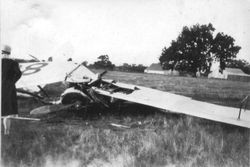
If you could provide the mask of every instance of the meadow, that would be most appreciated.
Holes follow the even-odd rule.
[[[95,167],[104,166],[138,167],[151,166],[163,167],[168,166],[233,166],[250,166],[250,130],[248,129],[189,116],[165,113],[157,109],[135,104],[127,104],[121,108],[115,108],[105,109],[97,107],[90,111],[71,112],[65,111],[50,116],[38,122],[14,120],[11,129],[10,135],[2,135],[2,146],[1,150],[3,166],[19,166],[23,167],[34,166],[72,166],[76,167],[81,166]],[[228,106],[239,107],[239,103],[241,99],[250,94],[250,83],[233,81],[199,78],[180,77],[133,73],[128,73],[112,71],[107,73],[104,78],[114,79],[114,80],[153,88],[186,96],[199,100]],[[42,104],[35,100],[31,99],[19,99],[19,107],[20,115],[27,115],[30,110]],[[61,83],[56,85],[46,88],[49,94],[56,94],[63,91],[64,87]],[[127,126],[125,127],[117,127],[112,125],[112,123]]]

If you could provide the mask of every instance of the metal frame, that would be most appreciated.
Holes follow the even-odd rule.
[[[240,119],[242,108],[244,108],[244,113],[246,110],[246,108],[248,104],[249,98],[248,94],[240,103],[240,110],[239,111],[238,120],[240,120]]]

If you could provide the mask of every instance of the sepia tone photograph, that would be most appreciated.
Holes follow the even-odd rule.
[[[250,0],[83,0],[0,0],[1,89],[1,108],[0,167],[7,167],[246,167],[250,166],[250,22]]]

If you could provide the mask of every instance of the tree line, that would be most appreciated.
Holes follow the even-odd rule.
[[[143,73],[144,71],[147,67],[141,64],[137,65],[136,64],[132,64],[124,63],[124,64],[119,66],[115,66],[115,64],[114,64],[109,60],[109,56],[107,55],[100,55],[94,63],[88,65],[87,62],[84,62],[83,64],[88,67],[91,68],[98,69],[113,70],[127,72],[136,72]]]
[[[164,70],[176,70],[183,73],[189,73],[196,77],[197,71],[207,77],[210,72],[211,67],[214,62],[219,62],[221,74],[226,67],[233,68],[239,68],[246,73],[250,75],[250,64],[245,60],[241,59],[237,59],[236,56],[242,47],[235,45],[235,39],[229,35],[219,32],[216,34],[214,34],[215,29],[211,23],[207,25],[201,25],[197,24],[190,27],[184,26],[181,32],[176,39],[177,40],[172,40],[169,47],[164,47],[160,56],[159,61],[161,65]],[[120,66],[115,66],[109,59],[109,55],[100,55],[97,59],[97,61],[87,66],[91,68],[111,70],[115,70],[127,72],[143,72],[147,67],[141,64],[138,65],[125,63]]]
[[[215,29],[211,23],[207,25],[201,25],[197,24],[190,27],[185,26],[182,30],[177,39],[172,41],[169,47],[164,47],[160,56],[159,60],[163,68],[167,70],[177,70],[181,72],[187,72],[191,73],[195,75],[197,71],[207,75],[210,71],[210,69],[213,62],[219,62],[221,72],[227,67],[234,67],[233,63],[242,63],[247,66],[247,62],[242,62],[242,60],[236,60],[236,56],[242,47],[235,45],[235,39],[232,37],[222,32],[218,32],[215,36],[214,33]]]

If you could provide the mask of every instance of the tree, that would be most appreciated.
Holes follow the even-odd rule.
[[[93,66],[98,69],[106,69],[113,70],[114,66],[115,67],[114,63],[113,65],[109,59],[109,56],[107,55],[102,55],[98,57],[99,60],[93,63],[95,64]]]
[[[218,33],[215,38],[213,42],[213,46],[212,50],[214,54],[215,52],[215,59],[219,60],[220,64],[221,71],[222,70],[224,70],[226,66],[226,63],[234,59],[241,48],[242,47],[236,46],[234,46],[234,43],[235,41],[231,36],[225,35],[222,33]]]
[[[250,64],[247,65],[246,64],[242,70],[247,74],[250,75]]]
[[[240,59],[231,59],[233,60],[229,60],[226,65],[226,67],[231,68],[240,68],[241,69],[245,66],[249,64],[246,60]]]
[[[86,67],[88,66],[88,61],[84,61],[82,64]]]
[[[172,41],[170,47],[166,48],[166,47],[163,48],[162,53],[159,59],[161,64],[164,69],[171,69],[171,70],[175,69],[181,71],[191,72],[195,75],[197,71],[205,73],[209,73],[211,65],[213,60],[220,62],[222,70],[225,68],[225,63],[229,60],[235,57],[238,52],[241,48],[238,46],[234,46],[234,39],[231,37],[222,33],[218,33],[214,39],[213,37],[213,33],[215,29],[211,23],[207,25],[201,25],[197,24],[189,28],[187,26],[183,27],[181,34],[177,38],[177,39]]]
[[[233,59],[231,60],[226,63],[226,67],[233,68],[238,68],[242,70],[244,72],[248,74],[250,74],[250,65],[246,60],[240,59]]]
[[[143,73],[144,71],[147,67],[141,64],[135,65],[137,64],[133,64],[131,65],[127,63],[124,63],[123,65],[116,67],[116,70],[127,72],[136,72]]]

